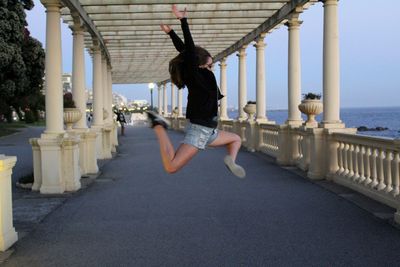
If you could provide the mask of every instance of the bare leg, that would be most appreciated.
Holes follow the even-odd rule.
[[[218,131],[218,136],[209,146],[213,147],[222,146],[226,146],[228,151],[228,154],[232,157],[233,161],[235,161],[237,156],[237,154],[241,146],[241,138],[236,134],[224,131]]]
[[[175,151],[173,146],[169,138],[165,129],[162,126],[158,125],[153,128],[158,139],[160,146],[160,152],[162,160],[163,166],[167,173],[174,173],[181,169],[185,165],[197,154],[199,148],[186,144],[181,144],[176,151]]]

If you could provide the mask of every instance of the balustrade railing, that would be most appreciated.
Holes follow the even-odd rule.
[[[310,162],[311,144],[310,135],[307,131],[307,130],[302,128],[298,128],[293,131],[293,133],[297,135],[298,156],[296,159],[296,166],[302,170],[307,172]]]
[[[260,124],[259,127],[259,131],[258,150],[266,154],[276,158],[278,156],[279,150],[279,141],[278,137],[279,133],[279,125],[265,124]]]
[[[400,154],[398,142],[392,139],[365,136],[346,134],[334,133],[333,137],[337,144],[337,171],[329,175],[337,182],[350,187],[375,199],[393,207],[397,208],[400,200],[396,197],[399,195],[399,183]]]

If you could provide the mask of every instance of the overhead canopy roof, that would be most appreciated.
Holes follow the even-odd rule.
[[[67,7],[62,9],[62,18],[68,24],[73,25],[71,10],[80,14],[89,31],[85,33],[85,44],[88,49],[92,46],[92,36],[94,35],[101,39],[112,66],[112,73],[113,83],[121,84],[136,83],[161,82],[169,79],[168,61],[178,54],[169,37],[160,30],[160,23],[169,24],[183,40],[180,23],[171,12],[171,7],[174,2],[181,9],[187,6],[188,14],[188,20],[195,43],[207,49],[213,56],[215,62],[233,53],[242,46],[250,43],[260,34],[270,31],[285,20],[290,13],[297,7],[302,6],[306,7],[317,0],[201,0],[177,0],[173,1],[165,0],[63,0]]]

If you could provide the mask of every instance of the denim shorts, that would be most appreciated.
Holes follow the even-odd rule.
[[[196,124],[193,124],[188,121],[186,127],[186,131],[183,143],[191,145],[199,149],[203,149],[210,144],[217,138],[218,134],[218,130],[214,128],[211,128],[204,126]]]

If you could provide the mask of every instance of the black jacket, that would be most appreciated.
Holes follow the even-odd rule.
[[[183,54],[184,59],[183,78],[184,82],[188,89],[188,100],[187,104],[186,117],[193,123],[213,128],[217,128],[217,123],[216,119],[218,111],[218,100],[223,97],[220,92],[213,72],[205,68],[199,68],[199,63],[195,53],[195,45],[190,32],[186,17],[180,20],[184,38],[184,44],[182,41],[172,29],[169,34],[177,51]]]

